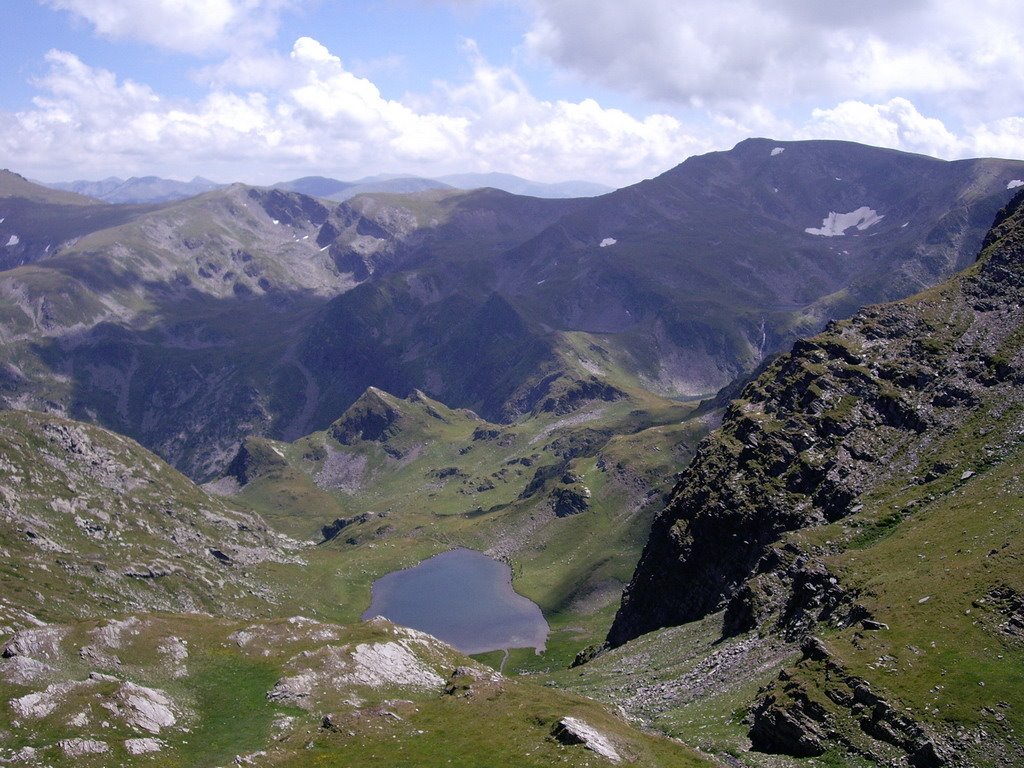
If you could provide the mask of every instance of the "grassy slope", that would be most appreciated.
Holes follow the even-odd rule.
[[[211,610],[226,613],[256,613],[282,598],[281,593],[272,594],[239,563],[258,564],[268,559],[298,565],[281,540],[267,532],[261,520],[242,508],[209,495],[135,442],[93,426],[35,413],[0,411],[0,534],[3,556],[0,574],[6,608],[0,611],[0,622],[20,624],[18,611],[27,611],[48,622],[126,609]],[[228,566],[211,555],[211,548],[225,552],[234,562]]]
[[[0,682],[0,697],[7,700],[42,691],[49,682],[74,686],[54,699],[55,707],[45,715],[18,717],[9,706],[0,708],[0,759],[26,747],[37,749],[35,760],[51,765],[141,764],[179,768],[229,764],[238,756],[251,755],[256,764],[278,766],[364,766],[595,765],[596,756],[580,747],[563,747],[549,737],[557,720],[572,715],[601,730],[632,763],[641,766],[695,766],[708,764],[696,754],[666,739],[641,733],[593,702],[517,679],[473,681],[463,677],[468,688],[446,696],[440,682],[421,687],[392,682],[374,686],[345,677],[353,670],[353,649],[399,642],[405,637],[385,624],[363,624],[347,628],[300,619],[246,624],[205,617],[164,614],[129,617],[113,644],[104,645],[100,634],[109,623],[95,620],[65,627],[59,659],[50,658],[51,668],[29,683]],[[125,721],[121,679],[159,691],[169,698],[177,721],[154,734]],[[437,642],[415,639],[404,643],[419,663],[443,680],[457,667],[474,667],[471,661]],[[313,675],[313,695],[304,707],[267,698],[278,679],[304,674]],[[65,758],[56,742],[65,738],[100,739],[111,749],[103,755]],[[125,738],[158,738],[161,752],[133,758],[124,749]],[[109,660],[81,659],[75,649],[85,645],[105,651]],[[176,661],[161,650],[169,640],[188,653]],[[89,673],[113,674],[113,678],[89,681]],[[340,667],[330,667],[332,657],[342,660]]]

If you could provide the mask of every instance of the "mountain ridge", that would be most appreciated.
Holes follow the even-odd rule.
[[[371,385],[405,396],[417,388],[451,406],[472,408],[493,422],[519,419],[549,400],[582,404],[595,376],[614,389],[642,387],[670,397],[706,395],[755,367],[762,359],[867,301],[894,298],[935,282],[961,265],[963,249],[976,249],[993,214],[1009,195],[1007,180],[1024,174],[1024,164],[1005,161],[950,163],[837,142],[783,143],[757,139],[726,152],[687,161],[661,177],[596,198],[551,201],[492,190],[430,190],[416,195],[364,194],[339,204],[281,190],[232,185],[188,200],[151,206],[80,206],[83,214],[0,197],[0,237],[19,238],[0,252],[16,268],[0,272],[0,287],[9,300],[3,327],[4,361],[22,373],[6,377],[6,402],[36,409],[55,407],[133,435],[200,480],[217,476],[248,433],[291,438],[326,427]],[[167,418],[161,404],[182,399],[190,429],[185,437]],[[845,217],[826,227],[831,212],[848,218],[865,206],[876,215],[857,218],[839,235]],[[898,178],[898,195],[885,199],[879,189],[888,177]],[[48,239],[28,235],[61,222]]]

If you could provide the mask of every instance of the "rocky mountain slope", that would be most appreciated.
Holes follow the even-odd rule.
[[[341,625],[337,615],[357,616],[367,606],[367,595],[352,588],[352,562],[366,568],[368,561],[344,549],[299,542],[274,532],[247,506],[211,496],[131,440],[97,427],[37,413],[6,411],[0,419],[0,764],[35,766],[167,765],[171,766],[248,765],[426,766],[635,764],[685,767],[711,764],[673,740],[641,732],[597,702],[497,673],[429,636],[379,621]],[[382,393],[372,393],[333,428],[339,448],[371,440],[393,449],[440,418],[480,425],[478,418],[445,410],[437,403],[403,403]],[[346,474],[337,460],[317,473],[332,483]],[[253,451],[239,473],[271,470]],[[273,445],[263,445],[266,452],[284,462]],[[379,533],[370,544],[389,543]]]
[[[280,190],[231,186],[189,200],[149,207],[41,204],[25,191],[0,200],[0,237],[11,232],[0,253],[14,269],[0,270],[2,390],[5,403],[96,421],[137,439],[197,479],[215,477],[250,433],[292,439],[329,425],[371,385],[407,397],[415,388],[453,407],[471,408],[490,421],[514,422],[557,400],[562,409],[601,398],[603,389],[644,388],[670,396],[706,394],[751,369],[765,356],[866,302],[897,297],[939,280],[963,265],[962,252],[975,250],[992,215],[1009,198],[1008,184],[1024,175],[1024,163],[988,159],[951,163],[845,143],[750,140],[727,152],[693,158],[658,178],[595,199],[543,200],[490,190],[431,190],[415,195],[369,194],[338,204]]]
[[[554,327],[595,333],[621,366],[639,373],[656,391],[695,394],[714,391],[757,364],[765,355],[788,348],[795,339],[820,330],[828,319],[846,316],[864,304],[907,296],[968,266],[997,210],[1012,197],[1008,185],[1024,174],[1024,164],[1011,161],[977,160],[950,162],[841,142],[822,141],[790,142],[750,139],[731,150],[694,157],[658,177],[596,199],[506,256],[500,274],[502,290],[519,310]]]
[[[0,632],[40,623],[130,610],[213,611],[226,615],[250,615],[268,603],[279,603],[283,596],[254,577],[250,570],[269,563],[297,563],[298,543],[272,532],[256,514],[199,490],[191,482],[131,440],[90,425],[30,412],[4,411],[0,413],[0,548],[3,560]]]
[[[260,517],[239,503],[212,497],[134,442],[97,427],[37,413],[0,411],[0,763],[31,766],[114,765],[206,766],[231,764],[274,766],[334,765],[343,766],[551,765],[631,764],[668,767],[709,765],[700,755],[667,739],[641,732],[597,702],[500,674],[427,635],[379,620],[342,626],[330,616],[359,614],[367,603],[338,601],[336,582],[351,581],[349,552],[297,541],[271,531]],[[339,445],[394,439],[416,427],[406,421],[436,416],[375,394],[335,426]],[[251,454],[247,470],[260,469]]]
[[[668,768],[694,768],[713,764],[670,740],[636,730],[592,701],[498,674],[427,635],[376,620],[349,628],[300,616],[246,623],[202,616],[133,614],[123,618],[34,628],[8,638],[0,662],[0,760],[17,765],[75,766],[143,765],[362,766],[592,765],[630,764]]]
[[[693,421],[694,406],[652,394],[650,388],[684,392],[747,368],[799,329],[813,327],[862,298],[897,296],[958,266],[987,209],[1006,198],[1021,165],[996,160],[951,164],[840,144],[755,142],[692,161],[659,179],[592,201],[544,201],[496,192],[368,195],[339,206],[296,193],[235,186],[183,202],[147,207],[98,206],[2,176],[19,208],[6,225],[29,231],[38,202],[68,213],[68,233],[27,241],[23,263],[0,273],[0,394],[17,410],[0,413],[0,761],[43,765],[124,763],[302,765],[592,764],[691,765],[701,760],[674,742],[653,738],[560,687],[598,697],[733,765],[780,766],[808,756],[837,765],[1010,766],[1024,762],[1018,735],[1024,727],[1020,478],[1024,424],[1024,195],[1001,212],[976,263],[956,278],[899,303],[867,307],[773,362],[728,405],[722,428],[701,444],[654,527],[602,653],[584,652],[573,670],[556,670],[605,627],[660,495],[650,484],[684,462],[710,421]],[[382,624],[341,626],[361,614],[373,578],[459,544],[510,559],[516,585],[542,603],[553,630],[546,657],[512,652],[511,668],[543,674],[544,687],[492,673],[431,639]],[[219,477],[204,491],[126,438],[31,407],[116,425],[202,478]],[[885,172],[902,192],[874,208],[863,195],[880,192]],[[721,244],[696,230],[699,217],[720,224]],[[788,210],[768,204],[789,179]],[[829,197],[831,184],[850,179],[850,195]],[[76,209],[114,217],[94,225]]]
[[[224,466],[246,434],[261,433],[295,437],[331,421],[379,376],[376,368],[361,369],[351,356],[316,367],[318,338],[329,331],[334,310],[328,300],[417,253],[425,260],[432,249],[468,251],[467,243],[498,249],[537,231],[574,202],[512,199],[502,193],[457,194],[418,201],[419,213],[376,199],[330,207],[303,195],[235,186],[183,202],[148,208],[100,205],[41,205],[24,196],[0,199],[0,228],[20,231],[6,251],[21,267],[0,272],[0,291],[6,299],[1,324],[5,400],[12,407],[54,410],[100,422],[135,437],[193,475],[203,477]],[[338,339],[363,330],[375,335],[378,318],[368,314],[355,329],[338,328]],[[433,290],[426,282],[416,290],[427,296]],[[418,287],[412,275],[401,285]]]
[[[869,307],[795,347],[746,388],[730,406],[721,428],[701,444],[658,519],[607,639],[614,647],[660,627],[706,621],[724,608],[717,630],[724,642],[753,633],[748,649],[790,643],[803,651],[753,702],[746,720],[754,749],[815,756],[835,747],[875,760],[904,759],[912,765],[1016,765],[1023,759],[1019,740],[1024,702],[1012,677],[1023,661],[1019,630],[1022,592],[1020,482],[1024,425],[1024,194],[1000,213],[975,264],[952,280],[901,303]]]

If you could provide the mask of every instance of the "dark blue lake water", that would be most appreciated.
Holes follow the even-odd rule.
[[[372,589],[372,604],[362,617],[383,616],[396,623],[426,632],[452,645],[464,653],[475,653],[508,648],[532,647],[540,650],[544,648],[549,628],[538,606],[512,589],[510,567],[478,552],[466,549],[457,549],[433,557],[409,569],[388,574],[374,582]]]

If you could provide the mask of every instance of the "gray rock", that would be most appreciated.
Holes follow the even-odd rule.
[[[125,681],[118,692],[117,697],[124,707],[124,719],[130,726],[156,734],[164,728],[173,726],[177,721],[173,701],[162,691],[141,686]]]
[[[129,754],[134,755],[153,753],[161,751],[163,746],[160,740],[152,738],[134,738],[125,740],[125,749]]]
[[[18,656],[24,656],[51,661],[57,661],[61,658],[60,643],[67,631],[64,627],[46,626],[21,630],[5,643],[0,654],[3,658],[10,658]]]
[[[552,736],[562,744],[571,745],[580,745],[614,763],[620,763],[622,759],[609,738],[582,720],[570,717],[564,717],[557,723],[552,732]]]
[[[55,671],[54,667],[27,656],[14,656],[3,661],[0,665],[0,676],[8,682],[20,685],[26,685],[36,680]]]
[[[66,756],[72,757],[95,754],[103,754],[109,752],[109,747],[105,742],[96,740],[79,738],[60,740],[59,745]]]

